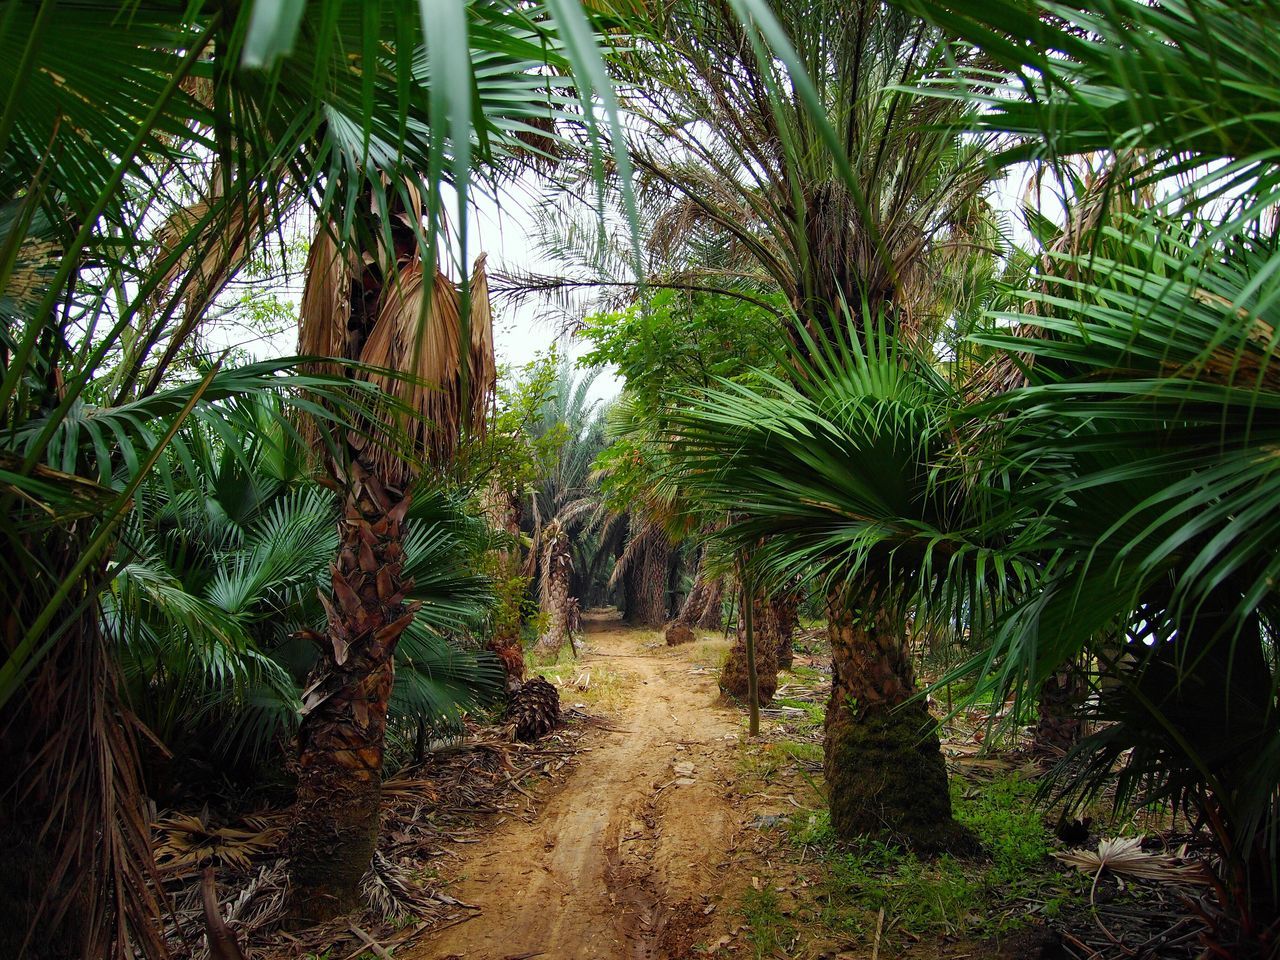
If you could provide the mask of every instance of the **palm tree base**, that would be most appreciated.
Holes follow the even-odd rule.
[[[761,631],[757,631],[755,650],[758,702],[762,707],[771,703],[776,692],[778,668],[776,644]],[[748,698],[748,676],[745,637],[741,631],[727,658],[720,677],[719,686],[724,693],[743,701]]]
[[[372,861],[379,830],[381,789],[380,777],[359,781],[342,769],[331,768],[328,775],[312,775],[305,799],[300,795],[290,836],[290,900],[287,926],[299,928],[328,921],[361,907],[361,883]]]
[[[975,847],[974,837],[953,819],[945,764],[936,732],[936,723],[922,703],[912,702],[892,710],[878,710],[861,717],[854,716],[846,706],[828,707],[824,766],[832,828],[840,840],[877,839],[902,845],[920,853],[967,852]]]

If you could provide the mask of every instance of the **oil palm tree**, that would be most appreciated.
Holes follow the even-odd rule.
[[[553,390],[540,407],[530,433],[546,442],[549,438],[556,447],[536,485],[528,493],[528,520],[531,545],[525,569],[537,577],[539,606],[550,627],[539,637],[538,649],[543,655],[554,656],[568,639],[572,603],[584,598],[591,574],[602,554],[601,527],[607,540],[609,518],[603,508],[600,481],[593,468],[593,461],[603,445],[603,428],[599,403],[590,396],[599,372],[591,370],[576,375],[569,361],[559,361]]]

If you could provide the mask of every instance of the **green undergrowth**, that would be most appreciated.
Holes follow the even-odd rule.
[[[787,727],[793,730],[808,732],[820,729],[823,725],[825,717],[825,703],[814,703],[789,697],[778,697],[772,704],[776,707],[791,707],[805,711],[803,716],[797,715],[788,717]]]
[[[979,837],[984,856],[923,858],[886,842],[837,843],[827,811],[821,807],[792,814],[784,823],[789,843],[805,849],[805,863],[817,858],[810,885],[784,910],[773,890],[749,890],[741,906],[756,956],[769,956],[799,929],[807,940],[870,946],[881,923],[881,957],[897,957],[909,944],[947,938],[977,942],[1008,934],[1038,916],[1050,919],[1087,896],[1087,882],[1060,869],[1050,855],[1054,841],[1041,809],[1034,804],[1035,784],[1014,775],[982,783],[951,778],[954,817]],[[773,753],[785,757],[795,745],[783,744]]]
[[[772,888],[766,887],[760,890],[748,889],[743,898],[742,911],[747,928],[747,936],[756,958],[783,956],[796,939],[796,926],[785,913],[779,896]]]
[[[739,773],[758,781],[762,785],[768,785],[782,776],[787,776],[804,771],[820,769],[823,759],[823,745],[819,742],[792,740],[784,740],[754,745],[740,752],[738,758]]]

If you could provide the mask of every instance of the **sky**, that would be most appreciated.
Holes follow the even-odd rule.
[[[535,219],[536,193],[527,181],[520,180],[503,185],[496,197],[474,193],[469,245],[474,251],[488,253],[488,266],[491,271],[523,271],[554,274],[559,271],[554,263],[540,255],[537,246]],[[518,302],[503,302],[495,307],[495,350],[499,364],[523,365],[544,354],[560,339],[560,350],[575,359],[586,353],[588,345],[581,340],[560,335],[564,318],[544,303],[531,297]],[[596,380],[590,392],[594,398],[603,399],[616,395],[622,389],[622,382],[612,370],[606,370]]]

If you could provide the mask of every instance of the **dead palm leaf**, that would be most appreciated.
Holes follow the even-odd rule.
[[[416,250],[391,281],[378,287],[367,276],[378,269],[371,256],[338,249],[331,230],[321,227],[312,245],[300,315],[299,353],[353,360],[374,369],[367,377],[400,407],[393,422],[368,430],[375,443],[352,439],[370,466],[382,476],[402,477],[405,469],[403,444],[389,442],[407,437],[414,453],[435,464],[449,463],[463,431],[483,431],[497,376],[485,254],[477,258],[468,289],[468,342],[465,373],[462,365],[463,325],[460,313],[463,299],[456,284],[437,268],[428,280]],[[375,304],[358,304],[355,297],[372,286],[379,291]],[[373,316],[371,329],[364,330],[361,321]]]
[[[195,816],[183,814],[175,814],[157,821],[153,826],[155,833],[154,853],[157,866],[168,875],[195,875],[204,865],[223,864],[243,870],[250,869],[254,858],[273,852],[283,838],[285,829],[281,818],[249,817],[236,826],[210,827],[207,815]]]
[[[1210,882],[1210,875],[1204,864],[1171,854],[1149,852],[1141,849],[1142,837],[1102,839],[1096,850],[1072,850],[1053,853],[1055,858],[1079,869],[1094,874],[1095,884],[1103,872],[1157,882],[1205,884]]]

